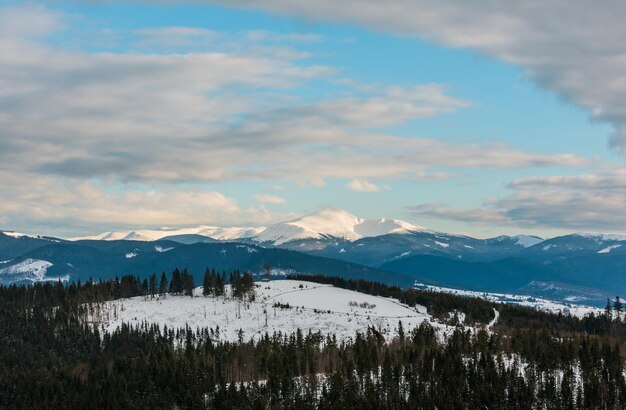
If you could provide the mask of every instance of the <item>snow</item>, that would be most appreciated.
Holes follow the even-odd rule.
[[[72,238],[69,240],[124,240],[155,241],[169,236],[180,235],[199,235],[218,240],[229,240],[253,237],[261,232],[266,228],[260,227],[227,227],[227,228],[203,225],[197,227],[177,229],[142,230],[107,232],[102,233],[98,235]]]
[[[389,339],[396,335],[398,322],[402,321],[405,330],[409,330],[428,320],[440,333],[449,330],[447,326],[433,322],[423,306],[409,307],[394,299],[374,296],[306,281],[279,280],[257,283],[256,300],[247,306],[243,303],[226,297],[202,297],[202,287],[195,288],[195,297],[169,295],[164,298],[153,299],[141,297],[108,302],[104,317],[90,319],[103,323],[106,330],[112,331],[120,326],[123,322],[136,325],[144,321],[170,327],[219,327],[221,339],[237,341],[239,329],[243,330],[245,339],[257,338],[267,332],[271,334],[275,332],[291,333],[297,330],[335,334],[339,340],[352,339],[357,331],[365,331],[369,325],[376,327]],[[274,303],[291,305],[290,309],[273,308]]]
[[[438,242],[440,241],[435,241],[435,243],[439,246],[446,248],[450,247],[448,243]]]
[[[128,259],[129,259],[133,258],[137,256],[137,253],[133,252],[129,253],[128,253],[124,256]]]
[[[254,248],[249,246],[243,245],[238,245],[235,247],[242,249],[242,248],[246,250],[249,253],[254,253],[258,252],[257,249]],[[223,253],[225,253],[224,251]]]
[[[168,252],[169,251],[175,248],[171,247],[164,247],[157,245],[156,247],[155,245],[155,250],[160,253]]]
[[[17,239],[24,238],[28,238],[46,240],[52,242],[59,242],[59,240],[52,238],[47,237],[43,237],[39,235],[31,235],[13,231],[0,231],[3,234]]]
[[[536,236],[528,235],[519,235],[513,238],[517,239],[516,244],[525,248],[527,248],[538,244],[544,241],[544,239]]]
[[[509,294],[490,292],[486,292],[463,290],[423,284],[415,282],[415,287],[419,289],[426,289],[430,291],[445,293],[467,297],[474,297],[498,303],[508,303],[528,307],[539,310],[555,313],[561,313],[565,315],[570,315],[578,317],[583,317],[592,313],[597,314],[602,312],[602,309],[590,306],[580,305],[582,304],[563,303],[546,299],[525,295]]]
[[[494,318],[488,323],[487,327],[490,331],[493,327],[497,322],[500,314],[499,311],[494,308],[493,310],[494,312]]]
[[[2,231],[3,234],[9,236],[16,238],[28,237],[32,237],[29,235],[13,231]]]
[[[616,245],[611,245],[598,251],[597,253],[601,254],[605,253],[609,253],[614,249],[619,248],[623,245],[619,244],[614,244]]]
[[[302,239],[318,239],[326,237],[336,237],[353,241],[361,238],[392,234],[415,232],[425,230],[425,228],[404,221],[393,219],[386,219],[368,220],[360,218],[343,210],[335,208],[327,208],[318,212],[286,222],[279,223],[269,227],[253,238],[261,242],[271,242],[275,245],[280,245],[292,241]]]
[[[67,281],[69,280],[69,275],[65,275],[61,277],[50,277],[46,275],[48,268],[54,265],[46,260],[31,259],[29,258],[21,262],[0,269],[0,283],[8,284],[13,283],[27,281],[33,282],[48,281],[54,281],[58,280]]]
[[[583,237],[594,240],[602,242],[610,241],[614,241],[625,242],[626,240],[626,235],[611,234],[591,233],[579,233],[574,234],[577,236]]]

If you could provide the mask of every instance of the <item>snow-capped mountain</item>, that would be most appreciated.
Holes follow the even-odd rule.
[[[363,219],[343,210],[335,208],[326,208],[320,211],[291,221],[278,223],[269,227],[252,239],[261,242],[269,242],[275,245],[281,245],[288,242],[305,239],[320,239],[329,237],[345,239],[351,241],[367,237],[374,237],[395,233],[393,234],[425,231],[426,228],[404,221],[393,219],[377,219],[371,220]]]
[[[168,229],[154,230],[133,230],[109,232],[105,232],[98,235],[73,238],[70,240],[125,240],[148,241],[153,241],[165,238],[170,236],[197,235],[207,237],[218,240],[230,240],[254,237],[266,229],[263,227],[219,227],[202,225],[197,227],[177,229],[172,230]]]
[[[557,237],[546,240],[537,245],[529,249],[529,254],[536,259],[545,259],[564,256],[580,256],[584,255],[626,253],[626,236],[613,234],[587,233],[576,233],[574,234]]]
[[[404,233],[425,231],[425,228],[405,221],[394,219],[363,219],[338,208],[327,208],[318,212],[289,221],[278,223],[268,227],[219,227],[202,225],[197,227],[177,229],[143,230],[133,230],[105,232],[98,235],[72,238],[70,240],[123,240],[152,241],[170,237],[186,235],[197,235],[219,240],[230,241],[242,239],[249,239],[255,242],[268,243],[272,245],[280,245],[288,242],[305,239],[338,238],[349,240],[355,240],[367,237],[372,237],[396,233]]]

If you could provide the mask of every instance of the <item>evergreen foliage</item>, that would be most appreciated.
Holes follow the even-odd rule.
[[[402,329],[398,337],[388,343],[374,327],[355,335],[352,340],[339,341],[332,335],[304,332],[266,334],[248,342],[242,333],[238,343],[220,341],[218,328],[163,328],[147,322],[135,327],[124,325],[112,333],[105,333],[97,324],[85,322],[86,314],[108,300],[137,296],[149,298],[156,287],[156,276],[148,283],[130,275],[117,279],[64,286],[61,282],[0,288],[0,408],[197,408],[220,409],[310,409],[533,408],[624,408],[626,404],[623,353],[623,321],[610,320],[604,315],[586,319],[570,318],[499,304],[500,322],[493,333],[484,330],[470,331],[460,326],[441,343],[432,326],[425,322],[415,329]],[[422,294],[418,291],[401,291],[400,298],[429,306],[437,301],[473,313],[476,320],[483,320],[483,311],[492,311],[494,304],[445,295]],[[240,297],[247,297],[254,288],[251,274],[233,272],[231,285]],[[172,290],[184,295],[191,286],[186,270],[174,270],[170,284]],[[399,291],[369,282],[341,282],[336,282],[383,295]],[[207,269],[211,292],[207,296],[215,295],[223,276]],[[159,294],[167,287],[167,278],[162,274]]]

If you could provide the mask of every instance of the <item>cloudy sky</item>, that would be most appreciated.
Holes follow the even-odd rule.
[[[25,232],[69,236],[135,227],[265,225],[334,205],[364,217],[396,217],[435,229],[484,237],[504,233],[533,233],[546,236],[575,231],[626,232],[626,24],[626,2],[606,1],[601,8],[589,1],[468,2],[464,1],[379,0],[264,0],[179,2],[163,0],[129,2],[100,0],[23,2],[0,0],[0,228]]]

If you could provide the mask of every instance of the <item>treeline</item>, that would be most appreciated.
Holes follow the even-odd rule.
[[[120,279],[64,285],[60,282],[0,288],[0,408],[197,408],[220,409],[303,409],[538,408],[626,408],[626,384],[620,346],[612,336],[570,330],[587,322],[506,305],[498,305],[501,321],[492,334],[483,330],[470,331],[459,326],[442,342],[428,322],[406,332],[399,321],[397,338],[388,342],[374,327],[348,341],[339,341],[332,335],[299,331],[289,334],[266,334],[255,341],[221,342],[219,328],[163,328],[146,322],[136,327],[125,325],[111,333],[83,321],[83,304],[132,296],[158,297],[157,286],[129,275]],[[323,278],[338,286],[427,306],[440,300],[459,311],[472,311],[477,306],[492,312],[493,303],[422,291],[406,290],[368,282]],[[228,278],[241,297],[249,297],[255,288],[250,274],[234,272]],[[163,288],[184,294],[185,270],[174,271]],[[221,297],[218,284],[226,282],[226,275],[207,270],[204,279],[213,284],[207,297]],[[595,317],[592,322],[607,319]]]
[[[360,280],[345,279],[340,277],[320,275],[289,275],[288,279],[311,281],[319,283],[329,284],[340,288],[352,290],[376,296],[392,297],[410,306],[421,305],[426,307],[430,315],[438,319],[447,319],[450,312],[458,311],[466,314],[466,323],[473,324],[485,324],[493,319],[495,304],[478,298],[465,298],[443,293],[424,290],[409,289],[405,290],[397,286],[391,286],[383,283]]]
[[[39,282],[28,286],[24,285],[18,285],[0,286],[0,302],[3,307],[11,306],[15,303],[23,305],[27,309],[32,309],[36,306],[55,307],[63,307],[59,311],[70,311],[84,308],[84,304],[93,304],[107,301],[140,296],[153,298],[158,297],[163,297],[167,294],[192,296],[195,285],[193,277],[186,269],[175,268],[168,278],[164,271],[157,283],[157,274],[153,274],[149,277],[142,280],[139,276],[127,275],[107,280],[101,279],[97,281],[89,280],[83,283],[79,280],[66,285],[60,281],[54,282]],[[225,287],[227,283],[231,284],[232,296],[236,298],[244,298],[248,301],[254,300],[254,284],[253,275],[248,272],[242,273],[237,270],[232,272],[227,276],[225,272],[219,273],[207,268],[203,280],[203,296],[223,296],[225,292]]]
[[[334,286],[378,296],[393,297],[410,306],[421,305],[426,307],[429,314],[438,319],[446,319],[450,312],[458,311],[466,314],[466,324],[484,324],[493,319],[493,308],[497,309],[500,314],[496,327],[502,332],[506,332],[510,329],[532,328],[537,329],[548,329],[552,331],[585,334],[610,337],[621,343],[626,342],[626,319],[621,316],[622,310],[621,302],[618,297],[615,302],[606,302],[611,307],[606,309],[603,314],[591,314],[582,318],[556,313],[535,310],[530,308],[512,304],[500,304],[473,297],[465,297],[432,291],[401,288],[380,283],[361,280],[350,280],[332,276],[316,275],[291,275],[287,278],[298,280],[307,280],[319,283],[330,284]]]
[[[438,341],[434,328],[425,323],[407,332],[400,330],[398,337],[389,343],[373,328],[355,335],[353,340],[339,342],[331,335],[298,331],[292,334],[267,334],[256,341],[233,343],[218,341],[219,329],[163,329],[148,323],[135,327],[125,325],[110,334],[83,324],[72,310],[56,309],[37,304],[32,312],[15,302],[11,308],[3,303],[0,327],[0,408],[197,408],[220,409],[302,409],[537,408],[623,408],[626,404],[626,385],[623,374],[623,362],[616,347],[594,337],[563,339],[545,332],[530,330],[505,338],[484,331],[470,332],[458,327],[443,343]]]

